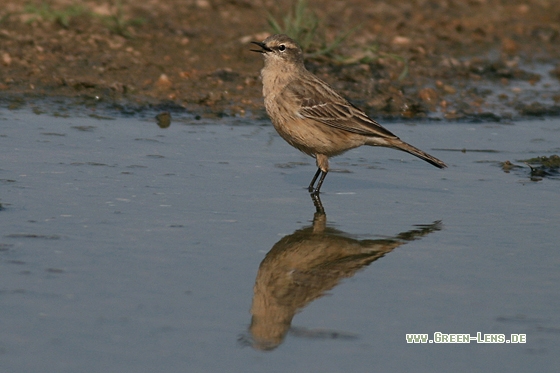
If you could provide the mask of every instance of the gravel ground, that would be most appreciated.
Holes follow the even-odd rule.
[[[204,0],[82,1],[60,0],[24,2],[4,0],[0,15],[0,100],[9,105],[55,97],[77,98],[78,105],[106,105],[136,112],[150,107],[162,111],[183,111],[206,116],[241,115],[264,116],[259,77],[262,59],[250,50],[250,41],[263,39],[272,32],[267,18],[272,17],[281,22],[293,9],[292,4],[263,0]],[[374,117],[486,120],[504,120],[535,116],[555,116],[560,114],[560,2],[553,0],[403,0],[381,1],[355,0],[344,1],[308,1],[307,11],[320,19],[316,41],[306,52],[329,44],[344,32],[351,31],[344,41],[329,54],[307,58],[309,68]]]

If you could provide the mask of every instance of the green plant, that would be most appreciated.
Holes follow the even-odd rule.
[[[268,22],[271,28],[272,32],[286,34],[297,41],[306,53],[306,58],[314,58],[327,55],[336,62],[341,64],[364,63],[372,63],[383,58],[394,60],[403,63],[403,68],[398,77],[399,81],[405,78],[408,74],[409,70],[407,60],[400,55],[389,53],[379,51],[379,45],[371,45],[355,55],[351,57],[333,53],[336,48],[352,33],[362,26],[359,25],[347,31],[338,34],[331,43],[327,43],[324,34],[324,26],[317,15],[310,9],[306,0],[298,0],[290,12],[280,22],[270,14],[268,16]]]
[[[364,49],[360,52],[351,57],[345,57],[335,56],[335,60],[340,63],[345,64],[352,64],[357,63],[368,64],[373,63],[383,58],[391,59],[403,63],[403,68],[398,77],[399,82],[407,76],[409,71],[408,64],[406,58],[396,54],[379,51],[379,45],[373,45]]]
[[[338,35],[331,43],[327,44],[324,34],[324,27],[319,18],[309,7],[306,0],[298,0],[291,11],[285,16],[281,22],[277,20],[270,14],[268,16],[268,22],[273,32],[286,34],[298,42],[304,51],[306,51],[306,57],[311,58],[329,54],[340,45],[342,41],[358,28],[359,26]]]
[[[274,33],[283,33],[298,41],[303,49],[308,49],[316,36],[317,29],[319,25],[319,19],[313,12],[308,9],[307,2],[306,0],[298,0],[293,9],[283,19],[283,26],[270,14],[268,16],[268,22]]]
[[[126,15],[124,9],[123,4],[121,0],[114,0],[114,11],[111,15],[106,15],[94,14],[99,18],[100,18],[107,28],[112,32],[116,34],[127,38],[131,37],[128,27],[141,25],[145,23],[145,19],[141,18],[136,18],[132,19]]]
[[[526,163],[537,164],[543,167],[552,169],[556,169],[560,168],[560,156],[559,156],[555,154],[548,157],[544,156],[531,158],[530,159],[522,160],[522,162]]]
[[[34,15],[27,22],[33,22],[38,19],[41,19],[47,22],[56,23],[65,28],[68,28],[71,20],[88,12],[82,5],[71,5],[63,9],[58,10],[51,7],[50,5],[43,1],[39,6],[33,4],[29,4],[25,6],[23,13]]]
[[[53,9],[49,4],[44,1],[38,6],[33,4],[28,4],[24,9],[23,13],[33,15],[27,22],[33,22],[39,19],[53,23],[57,23],[67,29],[72,19],[79,16],[97,17],[111,32],[128,38],[130,36],[129,28],[132,26],[142,25],[146,21],[142,18],[131,18],[127,16],[124,10],[123,4],[121,0],[113,0],[114,11],[108,15],[94,13],[85,7],[77,4],[68,6],[62,9]],[[0,18],[0,23],[7,19],[11,14],[7,14]]]
[[[0,24],[1,24],[9,19],[9,18],[12,14],[8,12],[9,13],[3,14],[5,15],[0,16]]]

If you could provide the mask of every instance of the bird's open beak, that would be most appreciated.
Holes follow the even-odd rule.
[[[252,49],[250,50],[255,52],[262,53],[270,52],[273,50],[269,48],[268,48],[265,43],[261,42],[252,41],[251,43],[255,44],[262,48],[263,49],[258,50]]]

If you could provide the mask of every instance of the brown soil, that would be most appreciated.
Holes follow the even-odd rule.
[[[291,7],[289,3],[266,0],[122,0],[121,29],[107,19],[117,13],[116,1],[100,0],[53,0],[44,2],[53,10],[63,11],[73,4],[82,4],[89,11],[69,19],[68,23],[30,12],[29,3],[41,7],[42,1],[3,0],[0,10],[0,98],[8,102],[15,97],[79,97],[141,109],[153,105],[200,114],[223,115],[264,115],[259,77],[262,60],[258,54],[250,52],[249,40],[263,40],[270,31],[267,21],[267,13],[281,20]],[[560,90],[558,84],[560,73],[560,2],[555,0],[468,0],[310,1],[308,6],[320,16],[326,37],[332,40],[338,33],[360,25],[332,55],[307,61],[309,68],[374,117],[411,117],[496,119],[532,115],[560,115]],[[405,66],[407,60],[408,73],[403,80],[398,79]],[[131,22],[141,18],[145,21],[140,26]],[[345,63],[337,62],[335,56],[344,57]],[[106,15],[105,20],[91,14]]]

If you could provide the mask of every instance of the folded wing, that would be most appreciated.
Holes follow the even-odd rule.
[[[398,138],[394,134],[384,128],[375,121],[369,118],[364,112],[353,105],[343,98],[325,83],[310,75],[310,79],[294,81],[286,86],[286,93],[294,96],[299,102],[301,106],[299,114],[304,117],[338,129],[366,136],[390,138]]]

